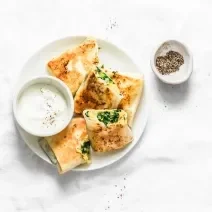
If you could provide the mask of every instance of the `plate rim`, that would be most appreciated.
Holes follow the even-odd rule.
[[[18,82],[20,78],[21,74],[31,58],[33,58],[33,57],[44,49],[53,44],[67,39],[81,39],[85,39],[89,37],[95,38],[98,41],[96,42],[101,41],[113,46],[116,48],[128,57],[131,61],[134,66],[135,66],[139,73],[142,73],[144,77],[144,85],[143,90],[145,90],[145,99],[146,111],[145,120],[143,120],[142,128],[140,130],[142,131],[136,142],[135,142],[133,146],[131,142],[132,147],[127,149],[124,154],[120,156],[116,159],[110,162],[98,167],[94,168],[92,168],[91,164],[89,169],[81,169],[76,167],[70,171],[79,172],[85,172],[97,170],[107,167],[117,162],[124,157],[137,146],[139,142],[140,142],[147,124],[149,116],[149,97],[148,97],[150,94],[147,82],[148,81],[145,76],[145,75],[141,70],[138,64],[132,59],[131,55],[127,54],[125,49],[124,48],[119,46],[113,42],[113,41],[101,38],[97,36],[76,35],[71,35],[69,36],[61,37],[61,38],[53,40],[42,46],[36,50],[26,59],[21,67],[21,69],[14,84],[13,91],[13,97],[14,99],[15,90],[17,87],[19,83]],[[15,126],[21,138],[32,152],[36,155],[41,159],[51,165],[50,161],[48,161],[44,159],[36,152],[32,149],[22,134],[23,134],[23,129],[19,125],[16,120],[13,112],[13,119],[15,123]]]

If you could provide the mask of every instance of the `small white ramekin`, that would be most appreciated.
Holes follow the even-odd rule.
[[[36,136],[43,137],[54,135],[60,132],[68,125],[71,120],[73,116],[74,110],[74,102],[72,94],[69,89],[67,85],[60,80],[55,77],[49,76],[42,76],[40,77],[36,77],[31,79],[22,85],[16,92],[14,96],[13,103],[13,110],[14,116],[18,124],[27,132],[31,134]],[[18,115],[17,104],[19,99],[24,91],[30,86],[34,84],[41,84],[39,83],[43,83],[51,85],[58,89],[63,95],[67,103],[68,111],[66,119],[64,121],[63,126],[62,124],[60,128],[51,129],[53,130],[46,132],[45,129],[42,133],[42,131],[36,131],[32,126],[24,124],[23,123]]]
[[[169,84],[173,84],[173,85],[182,83],[188,80],[192,73],[193,69],[193,58],[191,53],[186,45],[176,40],[169,40],[164,42],[155,48],[150,59],[151,67],[155,75],[163,82]],[[163,75],[157,70],[156,63],[156,58],[159,56],[163,56],[170,50],[179,52],[184,58],[184,64],[178,69],[180,70],[175,72],[167,75]]]

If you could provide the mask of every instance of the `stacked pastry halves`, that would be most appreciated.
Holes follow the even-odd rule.
[[[74,109],[76,116],[71,122],[68,127],[58,134],[53,136],[44,138],[39,141],[42,148],[46,153],[52,162],[58,167],[59,173],[63,173],[81,164],[91,162],[90,151],[90,144],[94,151],[101,152],[107,152],[123,148],[133,140],[131,129],[134,117],[141,97],[143,86],[143,74],[137,75],[122,73],[105,69],[103,65],[100,64],[98,56],[98,45],[95,39],[89,37],[81,44],[73,49],[66,52],[48,62],[47,66],[50,73],[54,76],[62,80],[70,89],[74,97]]]

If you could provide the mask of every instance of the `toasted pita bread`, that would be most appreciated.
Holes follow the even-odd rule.
[[[66,52],[48,62],[47,67],[50,73],[54,76],[60,79],[67,84],[67,85],[70,89],[74,96],[76,92],[85,78],[89,71],[93,69],[93,65],[98,63],[99,59],[98,58],[98,45],[95,39],[91,38],[87,38],[83,43],[73,49]]]
[[[86,128],[85,120],[82,118],[73,118],[71,122],[68,126],[68,127],[56,135],[48,137],[46,137],[40,140],[39,143],[41,147],[53,163],[57,166],[59,173],[64,173],[68,171],[81,164],[88,163],[89,163],[90,159],[90,144],[88,140],[88,136]]]
[[[82,113],[86,121],[88,135],[93,149],[98,152],[107,152],[123,148],[133,140],[132,132],[127,123],[127,113],[123,110],[116,109],[112,110],[86,110]]]

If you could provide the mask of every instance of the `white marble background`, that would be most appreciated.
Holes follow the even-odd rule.
[[[163,0],[74,0],[0,0],[0,135],[0,212],[55,212],[59,211],[86,212],[99,212],[106,211],[117,212],[121,211],[128,212],[212,212],[212,206],[212,88],[212,1],[208,0],[179,1]],[[96,171],[81,173],[72,172],[60,177],[54,169],[31,152],[21,139],[14,126],[11,107],[12,93],[13,86],[23,64],[31,54],[50,41],[66,36],[79,34],[98,36],[112,41],[128,51],[140,66],[148,79],[152,93],[151,112],[148,125],[140,143],[127,157],[112,166]],[[171,38],[180,39],[188,45],[193,53],[194,59],[194,71],[188,83],[173,87],[162,83],[157,80],[151,71],[149,63],[150,55],[153,47],[162,41]],[[116,27],[109,29],[110,21],[118,23]]]

